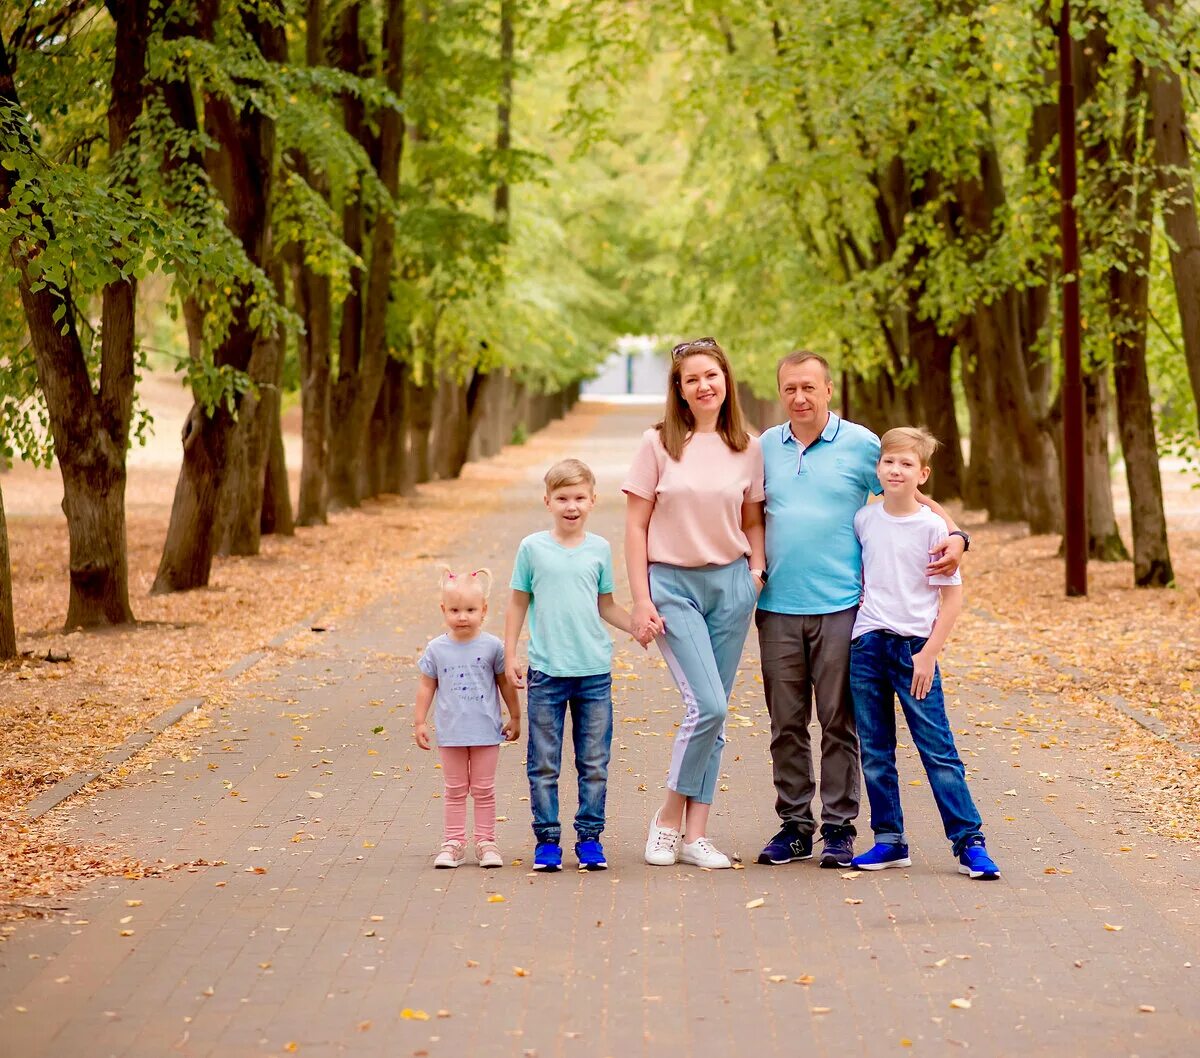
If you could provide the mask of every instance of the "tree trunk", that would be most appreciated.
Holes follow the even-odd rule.
[[[1085,407],[1085,466],[1088,548],[1089,557],[1102,561],[1127,561],[1129,555],[1120,537],[1113,508],[1108,444],[1109,422],[1107,378],[1103,368],[1085,372],[1083,379]]]
[[[124,499],[126,476],[125,458],[133,398],[136,282],[132,279],[111,284],[103,291],[103,322],[99,394],[93,389],[69,291],[44,282],[36,268],[37,246],[28,241],[14,242],[6,249],[16,271],[39,380],[49,414],[51,434],[63,479],[63,507],[69,530],[69,595],[65,627],[92,627],[133,621],[128,595],[128,572]],[[149,30],[146,2],[140,0],[119,6],[114,13],[118,27],[109,118],[110,150],[114,156],[124,147],[142,107],[142,87]],[[18,114],[23,114],[5,46],[0,39],[0,97]],[[0,210],[8,209],[12,190],[11,170],[0,165]],[[24,122],[16,122],[17,150],[32,152]],[[51,223],[45,220],[51,239],[54,235]]]
[[[202,404],[196,403],[185,424],[183,460],[162,557],[151,592],[157,594],[207,585],[217,535],[217,506],[228,474],[234,418],[223,405],[208,417]],[[274,120],[248,102],[239,112],[228,97],[212,94],[205,99],[205,128],[212,145],[205,154],[206,167],[227,208],[227,223],[252,263],[267,271],[272,257],[270,222],[275,142]],[[235,297],[229,331],[214,353],[215,364],[242,372],[249,370],[259,337],[251,316],[251,289],[245,288]],[[258,41],[265,57],[278,57],[286,46],[281,25],[275,19],[260,18],[257,9],[240,8],[238,13],[251,40]],[[215,9],[206,3],[197,32],[205,39],[212,38]],[[258,531],[259,513],[255,512],[252,534]]]
[[[281,424],[281,394],[277,389],[266,396],[270,405],[268,411],[270,422],[267,427],[270,440],[264,483],[260,530],[262,535],[294,536],[295,525],[290,497],[290,489]]]
[[[0,661],[9,660],[17,657],[11,569],[7,528],[2,491],[0,489]]]
[[[378,399],[388,357],[386,322],[393,277],[395,237],[395,220],[391,208],[381,208],[374,220],[362,322],[361,354],[356,365],[348,365],[343,357],[333,392],[334,443],[331,447],[331,501],[338,506],[357,505],[363,475],[356,463],[363,457],[370,419]],[[386,108],[377,116],[380,129],[378,175],[393,203],[397,197],[405,131],[404,116],[398,110]],[[399,98],[404,98],[405,0],[387,0],[383,39],[384,73],[387,87]]]
[[[1147,71],[1148,91],[1153,123],[1154,152],[1159,187],[1164,195],[1162,219],[1170,244],[1170,256],[1186,361],[1197,415],[1200,419],[1200,224],[1197,217],[1188,125],[1183,86],[1179,73],[1165,66]],[[1146,0],[1146,10],[1162,24],[1166,33],[1170,34],[1175,6],[1174,0]]]
[[[301,374],[302,449],[298,521],[300,525],[308,526],[327,523],[328,486],[327,479],[330,421],[331,290],[328,277],[319,275],[302,262],[303,254],[298,251],[293,262],[293,283],[297,308],[305,324],[305,333],[299,337],[299,354]]]
[[[979,304],[972,313],[976,356],[991,358],[998,425],[1015,442],[1007,454],[1010,461],[1015,453],[1023,479],[1024,515],[1032,534],[1062,532],[1063,521],[1061,486],[1054,440],[1047,430],[1045,410],[1028,362],[1031,354],[1024,339],[1021,293],[1011,287],[989,304]],[[978,150],[978,176],[959,181],[958,198],[963,213],[964,236],[990,239],[997,214],[1004,207],[1005,193],[999,159],[991,143]]]
[[[1129,166],[1122,166],[1116,174],[1112,196],[1121,212],[1128,254],[1124,269],[1113,268],[1109,270],[1110,328],[1113,332],[1113,371],[1118,423],[1130,499],[1135,583],[1138,587],[1165,587],[1175,582],[1169,549],[1153,411],[1146,361],[1150,254],[1153,226],[1151,189],[1134,184]],[[1131,160],[1137,157],[1138,122],[1131,116],[1126,116],[1121,157]],[[1143,66],[1135,62],[1130,99],[1141,99],[1145,86]]]
[[[919,319],[913,314],[909,324],[909,353],[918,368],[918,392],[922,413],[920,417],[926,427],[942,444],[933,457],[933,471],[927,490],[939,501],[962,496],[962,450],[956,414],[951,372],[954,343],[952,338],[939,334],[934,321]]]
[[[279,334],[260,333],[255,339],[253,351],[247,371],[256,388],[245,394],[240,401],[238,420],[230,446],[229,469],[224,482],[221,504],[222,537],[218,547],[218,554],[252,556],[260,552],[264,494],[273,429],[278,433],[278,409],[282,376],[282,351]]]
[[[408,410],[409,424],[408,428],[410,457],[412,462],[412,479],[415,484],[430,481],[432,473],[431,440],[434,419],[435,391],[431,385],[418,385],[410,372],[406,384],[406,405]]]
[[[318,274],[307,264],[302,247],[293,247],[290,258],[296,307],[305,325],[305,333],[298,338],[301,381],[302,447],[298,524],[308,526],[326,523],[328,497],[327,474],[330,421],[330,382],[332,326],[331,284],[328,276]],[[323,0],[307,0],[306,21],[306,61],[312,69],[325,64],[323,37]],[[328,198],[327,181],[323,175],[313,172],[303,157],[297,168],[315,190]],[[351,296],[357,296],[352,284]]]
[[[393,357],[388,363],[383,386],[389,394],[389,413],[383,441],[384,465],[381,482],[383,492],[399,495],[411,494],[412,489],[407,451],[407,364]]]

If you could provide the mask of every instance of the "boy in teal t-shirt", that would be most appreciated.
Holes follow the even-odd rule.
[[[611,685],[612,643],[600,620],[634,635],[630,614],[614,601],[611,547],[602,537],[586,532],[586,520],[595,502],[595,477],[580,460],[568,459],[555,464],[545,475],[545,503],[553,518],[552,529],[528,535],[519,546],[511,582],[512,592],[505,623],[506,674],[513,687],[527,687],[528,742],[527,765],[536,844],[534,870],[559,871],[562,863],[561,830],[558,815],[558,787],[566,713],[570,711],[579,797],[575,823],[578,839],[575,849],[580,869],[603,870],[607,865],[599,837],[604,828],[607,773],[613,727]],[[529,668],[527,681],[518,660],[517,644],[527,611],[530,619]]]

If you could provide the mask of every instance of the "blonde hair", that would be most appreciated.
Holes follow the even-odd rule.
[[[492,572],[487,568],[481,568],[471,571],[454,572],[447,564],[439,566],[439,588],[443,595],[448,591],[474,587],[479,591],[482,599],[486,602],[490,594],[493,578]]]
[[[575,458],[568,458],[560,461],[551,466],[544,476],[545,487],[547,496],[557,489],[586,483],[594,492],[596,483],[594,474],[588,465]]]
[[[893,450],[911,450],[916,454],[922,467],[929,467],[933,456],[940,446],[940,442],[924,427],[906,427],[891,428],[881,438],[881,455]]]
[[[694,418],[681,391],[682,363],[692,356],[708,356],[716,362],[724,374],[727,394],[718,414],[717,431],[730,449],[735,452],[745,451],[749,447],[750,439],[740,405],[737,388],[727,356],[716,340],[707,338],[677,346],[673,351],[664,419],[655,425],[664,448],[672,460],[680,461],[685,446],[695,426]]]

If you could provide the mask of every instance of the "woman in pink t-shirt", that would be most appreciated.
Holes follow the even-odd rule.
[[[674,742],[665,802],[651,820],[645,855],[647,864],[666,865],[681,862],[712,868],[730,868],[731,862],[706,838],[707,825],[719,775],[728,702],[752,614],[765,578],[763,461],[758,442],[746,429],[729,363],[715,338],[700,338],[674,348],[664,420],[646,432],[622,489],[627,494],[626,551],[636,633],[653,632],[685,703],[685,715]]]

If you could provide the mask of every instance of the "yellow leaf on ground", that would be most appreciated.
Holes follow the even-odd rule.
[[[1104,923],[1104,928],[1106,931],[1117,932],[1122,930],[1124,926],[1107,923]]]
[[[513,975],[519,977],[526,977],[530,975],[530,972],[525,968],[518,966],[513,966]]]
[[[744,906],[748,909],[755,909],[764,906],[765,902],[764,898],[761,897],[747,902]]]
[[[965,1010],[971,1008],[972,1002],[970,999],[960,997],[953,999],[950,1003],[950,1007],[954,1009],[960,1009]]]
[[[489,895],[486,902],[495,903],[505,902],[506,898],[502,895],[497,893]]]
[[[1147,1004],[1143,1004],[1138,1007],[1139,1012],[1146,1013],[1156,1013],[1156,1007],[1152,1005]]]
[[[408,1008],[403,1008],[400,1013],[401,1018],[407,1020],[411,1020],[428,1021],[430,1016],[424,1010]]]

